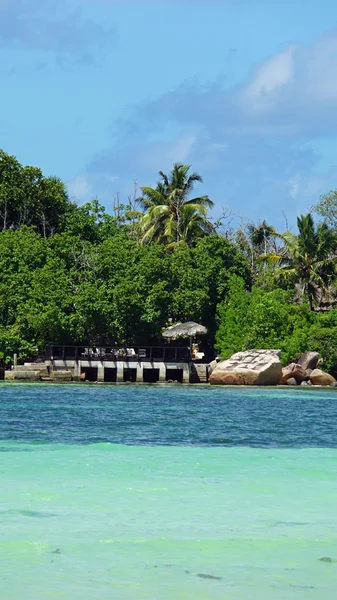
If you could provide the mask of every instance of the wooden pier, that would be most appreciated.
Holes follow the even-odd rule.
[[[156,383],[173,382],[187,383],[194,382],[205,382],[209,379],[207,365],[195,365],[192,359],[191,351],[189,346],[167,346],[139,346],[125,347],[115,346],[105,347],[53,346],[48,349],[46,360],[50,367],[50,373],[56,375],[62,372],[71,372],[73,381],[85,381],[113,383],[128,382]]]
[[[52,346],[48,348],[45,356],[19,365],[15,359],[12,369],[5,372],[5,379],[15,381],[85,382],[112,383],[156,383],[177,382],[185,384],[192,383],[208,383],[208,364],[193,359],[190,347],[186,346],[167,345],[163,346],[136,346],[124,347],[115,345],[110,347],[78,346]]]

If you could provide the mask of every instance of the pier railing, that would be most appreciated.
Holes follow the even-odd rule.
[[[190,349],[188,346],[132,346],[128,347],[120,346],[116,347],[108,346],[103,347],[75,346],[52,346],[47,349],[46,360],[88,360],[111,361],[146,361],[175,362],[179,363],[188,362],[192,360]]]

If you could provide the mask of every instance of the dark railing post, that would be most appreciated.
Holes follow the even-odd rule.
[[[155,346],[151,345],[147,346],[132,346],[135,352],[135,356],[141,362],[145,360],[154,361],[174,362],[179,363],[186,362],[191,362],[192,358],[192,353],[190,347],[186,345],[178,346],[173,345],[169,346],[164,344]],[[94,353],[90,347],[88,358],[99,360],[124,360],[128,362],[132,359],[133,354],[129,352],[126,344],[116,347],[106,348],[100,347],[95,349]],[[56,358],[65,361],[69,358],[79,361],[85,348],[76,345],[72,346],[61,345],[63,346],[47,346],[45,352],[46,359]]]

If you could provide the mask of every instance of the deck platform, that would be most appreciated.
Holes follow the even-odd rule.
[[[116,347],[102,348],[95,348],[72,346],[48,347],[45,359],[38,362],[25,363],[24,365],[16,365],[4,375],[7,380],[26,381],[84,381],[104,383],[120,383],[124,382],[143,383],[154,383],[177,382],[185,384],[192,383],[208,383],[208,364],[195,364],[192,359],[189,347],[181,346],[147,346],[127,348]]]

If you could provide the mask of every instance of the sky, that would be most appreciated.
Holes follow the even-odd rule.
[[[176,161],[188,164],[203,176],[204,182],[199,191],[210,196],[215,203],[214,216],[220,216],[227,206],[235,216],[257,223],[263,219],[278,227],[295,224],[297,215],[307,212],[324,193],[337,188],[337,13],[334,0],[0,0],[0,78],[1,84],[0,147],[23,163],[40,167],[46,175],[57,175],[67,183],[70,196],[81,204],[97,197],[111,212],[116,193],[125,204],[135,185],[155,185],[159,169],[168,172]]]

